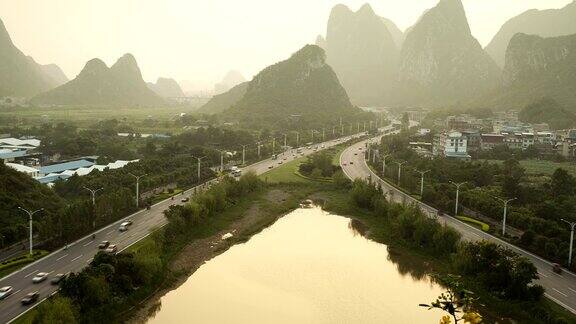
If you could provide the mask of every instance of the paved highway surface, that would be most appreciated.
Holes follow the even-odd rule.
[[[92,233],[73,243],[67,248],[60,249],[12,274],[0,279],[0,287],[12,286],[15,292],[4,300],[0,300],[0,323],[9,323],[31,308],[37,306],[39,302],[31,306],[22,306],[20,300],[29,292],[39,291],[41,302],[57,291],[57,286],[51,285],[50,280],[57,274],[61,273],[78,272],[88,265],[98,250],[98,244],[105,239],[117,245],[119,250],[123,250],[144,238],[153,230],[163,226],[166,222],[163,212],[173,204],[182,204],[181,199],[193,195],[196,191],[205,189],[218,180],[213,180],[208,183],[191,189],[181,194],[174,195],[174,200],[170,199],[157,203],[149,210],[142,210],[95,232],[96,239],[92,239]],[[244,168],[243,172],[252,171],[261,174],[271,170],[270,165],[274,168],[280,166],[279,162],[289,161],[302,156],[301,154],[295,156],[296,150],[279,154],[276,160],[267,159]],[[334,146],[352,138],[348,136],[341,139],[313,145],[309,148],[301,148],[302,155],[308,155],[320,150]],[[33,284],[32,279],[38,272],[45,272],[49,273],[48,279],[41,283]],[[121,223],[128,219],[133,222],[128,231],[120,232],[119,227]],[[353,136],[357,137],[365,134],[364,133]]]
[[[495,242],[512,250],[528,258],[537,267],[540,278],[537,282],[545,288],[546,292],[546,296],[571,312],[576,314],[576,274],[565,271],[560,275],[552,271],[552,263],[549,262],[533,254],[501,240],[478,229],[460,221],[448,215],[437,215],[437,210],[419,201],[397,189],[381,179],[375,174],[371,170],[366,163],[365,156],[366,144],[372,141],[379,140],[380,136],[379,137],[363,141],[355,144],[346,149],[341,155],[340,162],[343,170],[349,178],[369,180],[375,183],[379,183],[389,198],[398,203],[404,203],[415,204],[421,208],[423,212],[432,217],[437,217],[439,221],[452,227],[462,234],[464,239],[473,241],[484,240]],[[386,129],[385,132],[391,131]]]

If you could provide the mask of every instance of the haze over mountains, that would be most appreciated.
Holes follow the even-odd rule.
[[[507,21],[486,47],[488,54],[502,67],[504,67],[506,50],[510,41],[515,34],[522,33],[547,37],[551,37],[568,35],[576,33],[576,0],[563,8],[559,9],[535,10],[537,9],[529,10]]]
[[[158,95],[165,98],[169,98],[184,97],[185,95],[179,84],[173,79],[169,78],[164,78],[160,77],[156,83],[147,83],[148,87]]]
[[[39,104],[62,105],[106,105],[149,106],[165,103],[162,99],[149,88],[142,78],[141,72],[134,57],[130,54],[125,54],[114,64],[109,69],[101,59],[91,59],[76,78],[54,89],[36,96],[32,99],[33,103]]]
[[[67,78],[57,66],[53,65],[41,65],[35,62],[34,59],[22,53],[13,43],[1,19],[0,21],[0,97],[5,96],[24,97],[33,95],[53,88],[65,82]]]
[[[226,92],[236,86],[246,81],[245,77],[238,71],[234,70],[230,70],[225,76],[222,81],[216,84],[214,90],[216,95],[219,94]]]

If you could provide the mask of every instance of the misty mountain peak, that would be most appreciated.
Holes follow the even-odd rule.
[[[369,3],[365,3],[365,4],[361,6],[361,7],[357,12],[358,14],[365,15],[376,15],[373,9]]]

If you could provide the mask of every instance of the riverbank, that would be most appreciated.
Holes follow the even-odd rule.
[[[199,227],[197,233],[193,239],[179,250],[171,259],[164,279],[157,289],[144,299],[136,304],[124,314],[119,317],[122,321],[130,323],[143,323],[161,307],[160,298],[169,292],[178,288],[201,266],[206,262],[223,253],[236,244],[245,242],[258,233],[292,210],[298,208],[300,201],[310,192],[307,190],[301,191],[290,185],[276,186],[271,184],[263,190],[243,198],[239,203],[225,211],[205,224]],[[134,253],[144,253],[149,242],[145,240],[130,250]],[[227,239],[222,237],[229,233],[233,235]]]

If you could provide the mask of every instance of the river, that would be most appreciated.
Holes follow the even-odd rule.
[[[430,303],[444,290],[424,275],[409,274],[393,261],[386,246],[364,238],[351,219],[330,214],[318,208],[294,210],[244,244],[237,245],[203,265],[182,285],[161,298],[159,308],[147,323],[372,323],[437,323],[442,316],[441,312],[420,307],[418,303]]]

